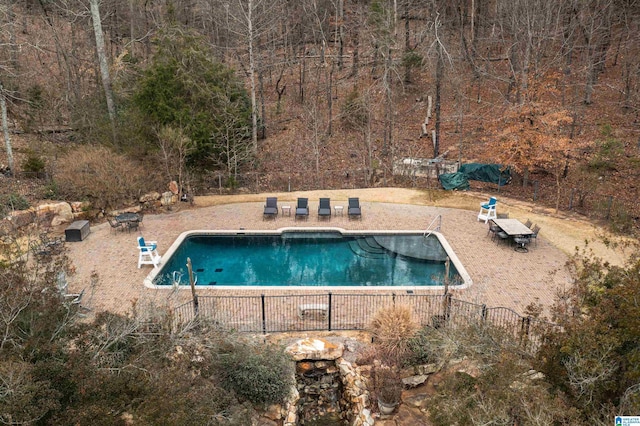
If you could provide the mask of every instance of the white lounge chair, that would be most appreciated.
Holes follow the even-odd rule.
[[[155,268],[159,266],[161,258],[157,251],[157,241],[151,241],[145,242],[144,237],[137,237],[139,253],[138,268],[139,268],[144,264],[152,264]]]
[[[480,204],[480,211],[478,215],[478,220],[484,220],[486,224],[489,220],[497,218],[496,214],[497,200],[495,197],[491,197],[489,201]]]

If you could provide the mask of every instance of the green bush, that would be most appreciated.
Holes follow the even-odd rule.
[[[27,210],[30,206],[29,202],[21,195],[14,193],[10,193],[12,194],[0,195],[0,215],[5,216],[8,212],[16,210]]]
[[[238,397],[245,399],[255,404],[270,404],[282,402],[289,393],[293,384],[293,363],[283,351],[282,348],[271,345],[250,344],[236,342],[227,347],[225,351],[219,354],[218,372],[221,376],[222,384],[226,389],[234,391]]]
[[[32,152],[30,152],[22,165],[23,172],[36,173],[43,173],[45,170],[46,163],[40,156]]]
[[[364,97],[355,89],[348,93],[342,106],[342,121],[345,127],[349,129],[359,129],[365,126],[369,118],[369,108]]]
[[[59,192],[57,184],[55,181],[50,181],[43,189],[42,198],[47,199],[54,200],[59,198]]]

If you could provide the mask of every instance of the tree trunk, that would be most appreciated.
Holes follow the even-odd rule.
[[[433,158],[437,158],[439,154],[440,138],[441,112],[441,90],[442,82],[444,71],[444,66],[442,46],[439,42],[438,44],[438,53],[436,71],[436,88],[435,111],[435,130],[434,153]]]
[[[343,0],[338,0],[338,10],[337,14],[339,24],[338,31],[338,69],[342,70],[344,63],[343,54],[344,56],[344,4]]]
[[[332,94],[333,86],[333,76],[335,64],[335,61],[332,60],[331,69],[330,67],[329,74],[327,84],[327,103],[328,115],[327,136],[330,136],[332,134],[333,104]]]
[[[254,36],[253,25],[253,0],[248,0],[247,9],[247,20],[249,60],[250,93],[251,98],[252,134],[252,141],[254,154],[257,155],[258,150],[257,137],[257,110],[256,93],[255,70],[255,61],[253,49],[254,48],[253,43]]]
[[[10,175],[14,175],[14,161],[11,142],[10,138],[10,134],[8,128],[8,123],[6,101],[6,97],[5,93],[4,88],[0,81],[0,108],[2,120],[2,126],[6,149],[7,151],[7,158]]]
[[[90,6],[96,45],[96,49],[99,63],[108,112],[112,128],[114,143],[116,140],[116,130],[115,123],[116,115],[108,64],[105,47],[98,0],[90,0]]]
[[[264,91],[263,78],[263,74],[261,71],[258,73],[259,87],[260,93],[261,111],[260,134],[261,141],[262,140],[266,139],[266,111]]]
[[[359,43],[358,32],[357,29],[353,36],[353,51],[352,68],[350,77],[355,78],[353,77],[357,77],[358,73],[359,65]],[[354,80],[357,82],[357,79]]]

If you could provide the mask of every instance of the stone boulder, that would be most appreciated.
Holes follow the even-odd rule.
[[[149,203],[154,202],[161,199],[161,194],[155,191],[142,195],[139,200],[140,203]]]
[[[26,210],[18,210],[9,212],[6,219],[11,223],[14,229],[23,227],[28,225],[34,222],[36,218],[36,213],[33,208]]]
[[[288,353],[294,361],[307,360],[334,360],[341,357],[344,350],[344,345],[340,343],[336,344],[323,339],[313,338],[307,338],[294,343],[286,348],[286,353]]]
[[[37,217],[42,219],[51,217],[51,226],[57,226],[63,223],[69,223],[74,220],[74,216],[72,208],[70,204],[66,202],[53,202],[39,205],[36,208],[36,213]]]
[[[162,206],[168,206],[176,204],[178,200],[178,196],[172,192],[171,191],[167,191],[162,194],[160,201]]]
[[[428,375],[414,375],[416,376],[412,376],[404,378],[402,380],[403,385],[407,388],[413,388],[421,385],[427,381]]]

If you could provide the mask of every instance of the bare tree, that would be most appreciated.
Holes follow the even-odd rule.
[[[99,0],[89,0],[94,33],[96,45],[96,49],[102,80],[103,87],[109,116],[112,128],[114,143],[116,139],[116,128],[115,124],[116,116],[115,106],[109,69],[108,59],[106,52],[103,32],[102,27],[102,22],[100,17]]]
[[[226,97],[222,100],[228,103],[226,107],[220,109],[220,124],[216,131],[212,141],[215,154],[213,160],[219,165],[225,168],[228,176],[237,180],[240,167],[255,158],[250,136],[250,129],[239,125],[241,121],[236,112],[240,107],[234,104]]]
[[[7,152],[7,160],[10,173],[13,174],[14,172],[14,160],[11,140],[9,131],[8,126],[7,109],[6,102],[6,96],[5,89],[0,81],[0,109],[2,121],[2,127],[6,150]]]
[[[174,129],[170,127],[162,127],[157,133],[160,158],[165,167],[165,171],[168,181],[177,180],[179,192],[180,197],[187,186],[185,180],[186,162],[189,155],[195,151],[195,143],[180,129]]]
[[[249,80],[251,105],[251,114],[252,126],[251,137],[254,154],[258,149],[258,113],[257,96],[258,84],[257,80],[260,66],[260,50],[270,34],[274,29],[274,25],[281,9],[279,1],[257,0],[234,0],[225,6],[225,17],[230,33],[236,36],[240,41],[236,47],[236,51],[240,60],[244,55],[246,62],[241,64]],[[262,117],[263,125],[266,117]]]

